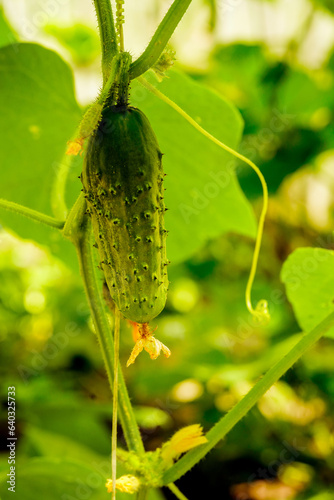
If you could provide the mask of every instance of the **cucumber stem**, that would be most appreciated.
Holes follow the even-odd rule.
[[[113,404],[112,427],[112,438],[111,442],[112,446],[111,467],[112,473],[112,484],[114,485],[112,493],[112,500],[116,500],[116,486],[117,464],[117,430],[118,396],[118,383],[119,361],[119,344],[120,322],[120,314],[119,309],[115,306],[115,314],[114,337],[114,369],[113,392]]]
[[[237,404],[214,425],[206,435],[208,442],[188,452],[170,468],[165,472],[163,480],[165,485],[175,481],[188,471],[206,455],[255,405],[259,400],[270,388],[277,381],[299,360],[299,358],[333,327],[334,323],[334,311],[312,330],[304,335],[300,341],[279,361],[269,370]]]
[[[129,70],[132,58],[128,52],[122,52],[121,55],[122,57],[120,70],[119,70],[117,82],[118,86],[118,91],[117,106],[128,106],[128,102],[129,98],[128,98],[130,78],[129,77]]]
[[[137,496],[137,500],[147,500],[147,498],[149,490],[147,487],[143,487],[138,491]]]
[[[91,228],[89,218],[85,215],[86,209],[86,202],[82,192],[69,215],[64,230],[64,236],[71,240],[76,248],[82,278],[96,333],[101,349],[104,362],[111,390],[113,392],[114,347],[113,338],[111,332],[108,318],[105,309],[105,305],[101,294],[100,285],[96,272],[96,265],[93,254],[93,247],[91,239]],[[143,455],[145,452],[139,429],[134,414],[120,366],[118,372],[119,382],[119,408],[120,420],[129,450],[136,452],[139,456]]]
[[[31,219],[36,222],[41,223],[47,225],[56,229],[63,229],[66,221],[59,220],[47,215],[37,211],[8,200],[0,199],[0,207]]]
[[[107,82],[104,85],[97,99],[86,111],[79,125],[77,135],[69,144],[66,154],[76,156],[83,151],[84,141],[92,135],[98,127],[102,117],[102,114],[105,104],[112,106],[117,102],[118,105],[128,105],[129,75],[129,68],[131,61],[131,55],[127,52],[123,52],[116,55],[111,63],[111,67]]]
[[[130,65],[130,79],[136,78],[147,71],[157,62],[164,50],[169,40],[182,18],[191,3],[191,0],[174,0],[173,3],[157,29],[152,39],[141,56]]]
[[[116,24],[118,37],[119,47],[120,52],[124,52],[124,36],[123,32],[124,16],[124,0],[116,0]]]
[[[110,0],[94,0],[94,4],[98,21],[102,53],[102,65],[103,81],[105,85],[108,80],[110,72],[112,59],[118,53],[117,39]]]
[[[180,500],[188,500],[187,498],[179,489],[174,483],[171,483],[167,485],[167,486],[176,497],[177,498]]]

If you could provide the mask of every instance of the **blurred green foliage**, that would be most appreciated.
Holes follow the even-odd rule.
[[[295,251],[288,259],[285,263],[282,270],[282,279],[286,286],[288,298],[294,305],[294,309],[300,325],[305,331],[309,331],[319,323],[332,311],[334,302],[333,286],[334,278],[334,252],[319,248],[302,248]],[[334,328],[327,334],[333,338],[334,332]],[[314,290],[318,291],[314,294]]]
[[[100,54],[100,43],[98,33],[91,28],[82,24],[78,24],[68,27],[58,27],[60,26],[50,24],[44,27],[45,32],[55,37],[61,44],[65,48],[69,51],[75,64],[79,66],[86,66],[95,61]]]
[[[232,101],[246,122],[240,151],[259,164],[266,177],[272,195],[253,301],[267,297],[273,321],[265,328],[253,323],[244,306],[244,292],[253,251],[252,224],[247,204],[235,186],[248,229],[240,229],[230,221],[237,216],[228,204],[215,226],[217,212],[225,203],[218,197],[209,203],[206,228],[204,216],[192,237],[190,229],[180,224],[170,248],[176,254],[170,270],[171,288],[166,309],[156,321],[160,339],[172,349],[172,357],[151,362],[146,352],[125,373],[146,448],[153,451],[179,427],[201,421],[206,431],[246,393],[254,382],[298,341],[302,330],[311,328],[333,307],[332,264],[334,204],[333,164],[334,57],[331,52],[321,67],[311,70],[298,64],[296,43],[278,58],[263,44],[237,43],[213,48],[207,71],[187,70],[196,82],[215,90],[223,100],[177,73],[187,89],[179,102],[192,114],[197,102],[203,121],[213,119],[212,131],[237,143],[240,127],[237,113],[224,99]],[[45,233],[20,218],[1,214],[1,220],[21,235],[50,245],[53,256],[33,244],[0,232],[0,357],[2,410],[0,467],[1,499],[10,498],[5,484],[8,469],[6,443],[7,386],[17,386],[18,466],[26,489],[22,500],[58,499],[65,490],[70,499],[84,492],[88,500],[105,498],[104,480],[108,472],[112,407],[109,388],[80,280],[73,268],[70,246],[57,240],[57,234],[46,229]],[[220,498],[330,500],[334,497],[334,411],[333,340],[326,337],[293,368],[259,403],[213,452],[178,483],[189,499],[219,492]],[[81,113],[75,100],[71,75],[66,64],[54,53],[33,45],[21,46],[17,56],[9,44],[0,55],[10,54],[7,81],[0,80],[2,102],[9,122],[2,120],[1,157],[3,195],[48,212],[53,161],[61,163],[66,142],[74,132]],[[173,194],[186,195],[187,178],[196,190],[203,183],[202,172],[227,160],[209,144],[207,164],[195,151],[197,141],[205,147],[193,131],[187,131],[187,148],[174,147],[182,133],[181,119],[133,86],[133,100],[148,113],[164,146],[170,196],[169,205],[178,210]],[[46,28],[68,48],[74,63],[84,66],[95,62],[96,39],[86,27],[60,28],[56,26]],[[23,116],[32,111],[48,141],[32,141],[38,129],[28,131],[26,122],[20,118],[21,138],[15,143],[17,111],[10,110],[10,103],[19,99],[15,87],[20,56],[27,69],[20,74],[20,84],[28,88],[31,98],[18,100]],[[238,165],[238,175],[244,192],[253,199],[257,215],[261,207],[258,178],[243,165]],[[121,360],[123,367],[133,345],[131,329],[124,321],[121,338]],[[70,204],[81,186],[76,178],[80,169],[80,157],[71,169],[67,199]],[[0,45],[6,45],[12,30],[0,14]],[[222,114],[230,113],[232,127],[217,124],[215,112]],[[39,60],[41,78],[35,83],[28,69]],[[162,85],[176,100],[173,78],[166,78]],[[313,1],[315,5],[333,13],[332,1]],[[210,29],[215,29],[215,2],[205,2],[213,7]],[[289,277],[300,277],[299,269],[304,269],[298,289]],[[39,102],[40,95],[49,100],[49,108]],[[230,229],[239,230],[242,235],[221,233]],[[206,98],[211,100],[207,116],[204,111]],[[179,225],[170,215],[171,231]],[[22,186],[21,197],[16,181]],[[120,445],[125,445],[120,431]]]

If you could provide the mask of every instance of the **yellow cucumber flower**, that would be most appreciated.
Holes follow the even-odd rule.
[[[134,476],[130,475],[126,475],[122,476],[116,480],[116,489],[122,492],[127,493],[133,494],[133,493],[137,492],[140,486],[140,482],[138,478]],[[112,479],[108,479],[106,483],[106,488],[110,494],[113,490],[113,483]]]

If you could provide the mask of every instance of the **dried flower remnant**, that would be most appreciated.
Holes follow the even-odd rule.
[[[165,357],[169,357],[171,353],[168,347],[162,343],[162,342],[155,338],[147,323],[138,325],[138,334],[137,338],[136,343],[132,351],[127,363],[127,367],[134,363],[135,360],[142,350],[145,349],[149,354],[151,359],[155,359],[160,355],[161,351],[164,353]]]

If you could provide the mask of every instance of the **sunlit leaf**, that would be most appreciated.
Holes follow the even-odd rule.
[[[332,79],[328,74],[324,73],[320,74],[315,79],[315,75],[308,74],[304,71],[291,69],[287,77],[277,90],[277,106],[285,116],[285,119],[292,123],[311,128],[321,128],[320,118],[322,114],[332,106],[333,102],[333,88]]]
[[[56,38],[71,54],[76,64],[84,66],[90,64],[100,53],[100,44],[98,35],[96,31],[83,24],[78,24],[68,27],[60,27],[57,25],[49,24],[44,27],[45,31]]]
[[[0,47],[12,44],[17,42],[17,38],[5,15],[3,8],[0,5]]]
[[[0,172],[1,197],[27,206],[51,215],[51,197],[53,181],[60,167],[67,143],[76,129],[81,113],[75,99],[72,73],[66,63],[54,52],[35,44],[13,44],[0,49],[0,106],[2,111],[0,117],[0,131],[1,137],[0,160],[1,167]],[[20,236],[49,246],[52,252],[62,257],[66,261],[70,263],[74,253],[69,242],[65,241],[60,233],[15,215],[10,214],[1,210],[0,219],[4,226],[16,232]]]
[[[8,491],[7,477],[6,475],[7,471],[3,470],[0,474],[0,494],[2,500],[8,500],[15,496],[21,500],[75,500],[81,498],[85,498],[85,500],[105,500],[108,496],[105,486],[106,479],[110,476],[110,457],[105,457],[100,460],[89,463],[63,458],[38,458],[32,459],[24,463],[19,463],[17,470],[15,493]],[[160,493],[153,490],[149,496],[149,500],[156,500],[161,499]],[[117,492],[117,498],[125,500],[129,498],[127,494]]]
[[[317,7],[319,7],[328,11],[333,14],[334,12],[334,0],[312,0],[312,3]]]
[[[159,141],[161,149],[164,154],[163,162],[167,176],[165,182],[166,191],[165,200],[169,211],[166,216],[166,225],[170,232],[167,243],[169,257],[174,263],[184,260],[193,254],[208,240],[228,231],[233,231],[250,236],[255,236],[255,222],[252,210],[238,184],[233,169],[234,162],[233,157],[208,140],[196,130],[175,111],[137,83],[133,83],[130,101],[144,111],[148,116]],[[236,109],[227,101],[212,91],[198,84],[180,72],[170,71],[167,77],[158,86],[159,90],[168,96],[213,135],[233,148],[237,148],[242,129],[242,121]]]
[[[322,321],[324,318],[334,310],[334,252],[332,251],[320,248],[301,248],[292,253],[284,264],[281,276],[282,280],[285,284],[288,298],[292,305],[297,319],[300,326],[304,331],[309,331]],[[334,329],[331,329],[327,335],[334,337]]]

